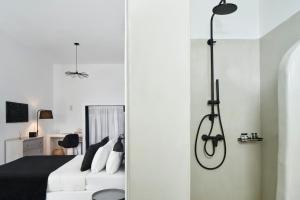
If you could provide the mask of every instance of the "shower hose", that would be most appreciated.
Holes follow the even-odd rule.
[[[227,151],[226,147],[226,143],[225,136],[222,123],[220,112],[220,107],[218,102],[217,105],[217,114],[208,114],[203,117],[200,122],[197,130],[194,148],[194,151],[197,162],[201,167],[207,170],[214,170],[220,167],[224,163],[226,156]],[[205,119],[207,119],[211,121],[210,129],[208,135],[204,135],[202,136],[202,140],[204,140],[204,145],[203,150],[205,155],[211,158],[215,155],[218,140],[223,140],[223,146],[224,150],[223,157],[220,163],[214,167],[210,167],[206,166],[202,163],[198,157],[197,149],[197,145],[200,131],[202,126]],[[215,122],[215,118],[218,118],[220,128],[221,132],[221,135],[219,135],[212,137],[212,133]],[[209,140],[208,138],[215,138],[216,143],[213,142],[212,148],[212,152],[211,153],[208,151],[207,144]]]

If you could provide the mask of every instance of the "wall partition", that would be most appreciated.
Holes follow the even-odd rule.
[[[189,50],[190,46],[189,29],[189,1],[183,0],[128,0],[127,17],[127,107],[127,144],[128,194],[127,199],[132,200],[189,200],[190,190],[189,168],[190,156],[189,152],[190,110]]]

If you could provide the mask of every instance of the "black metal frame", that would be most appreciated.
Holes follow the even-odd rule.
[[[85,136],[86,150],[88,149],[89,145],[89,119],[88,115],[89,117],[89,112],[88,107],[91,106],[123,106],[123,110],[125,113],[125,105],[86,105],[85,108]]]
[[[89,146],[89,116],[88,118],[89,114],[89,111],[88,106],[85,106],[85,134],[86,150],[87,150]]]

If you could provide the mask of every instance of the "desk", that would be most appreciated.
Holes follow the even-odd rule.
[[[13,138],[5,140],[5,163],[15,160],[24,156],[43,155],[43,140],[44,140],[42,136],[38,136],[40,137],[36,137],[28,138],[29,137],[23,138]]]
[[[51,155],[53,150],[56,148],[63,148],[58,145],[58,141],[63,140],[63,138],[68,134],[59,133],[57,134],[47,134],[47,154],[50,155]],[[79,134],[79,144],[77,150],[78,150],[78,154],[83,154],[83,139],[82,134]]]

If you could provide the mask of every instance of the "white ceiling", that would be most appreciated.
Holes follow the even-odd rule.
[[[259,39],[279,25],[300,10],[300,0],[233,0],[228,0],[227,3],[237,3],[238,9],[234,14],[219,16],[215,16],[214,21],[214,35],[216,39]],[[212,8],[218,4],[221,0],[191,0],[191,35],[192,39],[207,39],[209,36],[209,28],[210,18],[212,14]]]
[[[55,63],[74,63],[75,56],[74,54],[75,50],[73,44],[74,41],[79,42],[80,46],[78,50],[79,56],[79,63],[84,63],[88,64],[95,63],[122,63],[124,59],[125,9],[125,0],[0,0],[0,31],[26,45],[52,54]]]
[[[229,15],[216,15],[214,19],[214,37],[217,39],[255,39],[259,37],[259,2],[264,0],[228,0],[227,3],[234,3],[238,6],[238,10],[236,12]],[[210,25],[210,19],[212,12],[213,7],[217,5],[221,0],[191,0],[191,36],[193,39],[202,38],[209,39]]]
[[[291,0],[285,1],[287,0],[275,0],[277,1],[271,0],[261,0],[260,3],[260,26],[261,36],[263,36],[285,21],[296,13],[300,11],[300,1],[298,0]]]

